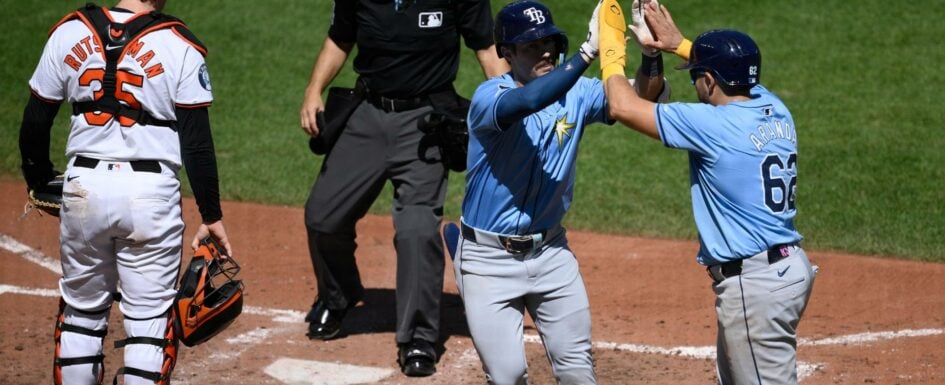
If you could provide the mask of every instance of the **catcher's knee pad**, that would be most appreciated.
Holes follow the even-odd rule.
[[[110,307],[98,312],[85,312],[72,308],[66,304],[64,300],[60,299],[59,310],[56,323],[54,337],[55,345],[53,365],[53,377],[55,385],[63,385],[63,378],[68,378],[70,382],[102,384],[104,376],[104,356],[102,347],[104,338],[107,334],[108,319]]]
[[[178,339],[174,331],[172,310],[162,315],[149,319],[136,319],[125,317],[124,326],[128,338],[115,342],[115,348],[124,348],[124,366],[119,369],[115,377],[115,384],[119,375],[124,375],[124,384],[168,385],[176,363],[178,347]]]

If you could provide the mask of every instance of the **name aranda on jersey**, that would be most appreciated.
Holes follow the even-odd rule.
[[[778,139],[782,139],[790,141],[796,145],[796,132],[790,123],[779,121],[781,120],[773,120],[773,121],[758,126],[757,131],[759,132],[749,134],[749,139],[757,150],[760,151],[770,141]]]

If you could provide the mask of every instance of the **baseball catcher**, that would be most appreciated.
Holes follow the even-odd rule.
[[[161,12],[167,0],[117,0],[111,8],[90,3],[66,15],[52,27],[29,83],[30,92],[19,134],[21,165],[30,196],[28,208],[34,207],[58,217],[62,274],[57,285],[62,296],[56,319],[51,383],[58,384],[102,384],[105,376],[105,342],[116,293],[121,290],[120,310],[125,338],[114,341],[124,360],[113,381],[131,385],[169,385],[177,358],[178,340],[194,344],[212,334],[212,321],[203,321],[203,309],[236,309],[241,285],[195,285],[194,300],[184,310],[196,309],[193,324],[175,333],[177,289],[183,247],[188,244],[196,251],[204,238],[211,235],[228,256],[233,252],[223,225],[216,160],[208,113],[214,97],[206,61],[207,49],[181,20]],[[63,105],[70,115],[63,178],[50,160],[50,133],[56,116]],[[184,167],[201,217],[192,242],[184,243],[180,171]],[[228,270],[220,264],[209,263],[195,273],[202,273],[209,279],[218,270]]]

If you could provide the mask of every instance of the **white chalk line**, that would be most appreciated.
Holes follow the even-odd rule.
[[[848,345],[861,345],[873,342],[910,337],[924,337],[945,334],[945,329],[939,329],[928,328],[924,329],[906,329],[895,331],[868,332],[849,335],[812,340],[804,338],[799,339],[798,344],[804,346]]]
[[[58,297],[60,292],[56,289],[28,288],[4,284],[0,284],[0,295],[7,293],[37,296],[46,297]]]
[[[805,338],[798,339],[798,346],[862,345],[875,342],[904,338],[924,337],[945,334],[945,329],[906,329],[894,331],[868,332],[813,340]],[[594,348],[645,354],[656,354],[694,359],[715,359],[715,346],[689,346],[663,347],[639,344],[598,341],[593,343]],[[5,234],[0,234],[0,248],[21,256],[28,261],[61,275],[61,267],[58,261],[28,246]],[[289,331],[289,327],[276,329],[258,328],[227,339],[227,343],[243,347],[223,354],[212,355],[208,358],[215,360],[227,360],[237,357],[254,344],[258,344],[274,335]],[[305,312],[293,310],[264,308],[251,306],[244,306],[243,313],[272,318],[272,322],[293,324],[304,322]],[[58,297],[58,290],[20,287],[11,285],[0,284],[0,295],[7,293],[51,297]],[[824,364],[798,362],[798,378],[804,378],[823,368]],[[538,335],[528,334],[523,337],[526,343],[542,343]],[[461,356],[462,361],[478,359],[468,348]]]
[[[49,270],[60,276],[62,275],[61,265],[58,259],[52,258],[28,246],[5,234],[0,234],[0,248],[19,255],[25,259]]]

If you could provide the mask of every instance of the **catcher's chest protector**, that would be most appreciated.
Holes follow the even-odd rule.
[[[123,125],[129,126],[134,123],[161,126],[174,127],[174,122],[155,118],[140,106],[122,104],[116,96],[117,80],[116,76],[118,63],[122,57],[140,48],[139,37],[157,30],[172,28],[178,35],[192,43],[204,52],[207,50],[186,27],[181,20],[159,12],[153,12],[137,15],[129,19],[127,23],[120,23],[112,21],[106,10],[96,5],[90,3],[63,19],[59,24],[78,18],[91,29],[97,44],[102,49],[106,62],[106,68],[101,76],[102,92],[94,101],[73,103],[73,114],[86,114],[86,119],[101,119],[100,115],[117,118]]]

